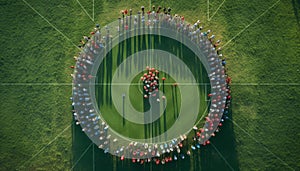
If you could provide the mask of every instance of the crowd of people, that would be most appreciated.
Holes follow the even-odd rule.
[[[143,82],[143,92],[144,98],[149,98],[147,97],[151,96],[155,97],[159,89],[159,71],[154,68],[150,68],[149,66],[146,67],[147,73],[143,73],[145,74],[141,77],[141,79]],[[159,101],[159,100],[160,99],[156,100]]]
[[[152,11],[145,12],[145,8],[143,5],[138,15],[133,18],[134,24],[144,23],[153,24],[161,24],[161,27],[166,26],[182,33],[192,41],[197,43],[207,57],[209,72],[208,70],[211,86],[211,91],[208,95],[211,101],[210,109],[208,115],[205,119],[204,127],[200,128],[200,125],[196,125],[192,128],[194,135],[191,142],[186,135],[181,135],[177,138],[171,140],[160,144],[151,144],[136,142],[130,142],[126,144],[118,144],[119,138],[111,132],[109,126],[105,121],[101,119],[101,115],[97,112],[95,102],[93,102],[89,84],[93,79],[92,70],[96,60],[97,55],[101,53],[106,47],[112,36],[106,28],[107,32],[102,37],[100,25],[98,23],[89,36],[83,36],[79,43],[78,47],[82,49],[74,58],[76,65],[70,67],[75,71],[71,75],[73,79],[72,111],[76,124],[81,125],[83,131],[106,153],[111,153],[120,156],[120,161],[130,157],[134,163],[142,163],[154,161],[157,164],[163,164],[181,159],[184,159],[190,155],[192,151],[200,149],[200,147],[211,143],[209,138],[217,133],[224,120],[228,118],[230,111],[231,95],[230,87],[231,79],[226,72],[226,60],[222,53],[221,44],[221,40],[215,40],[216,35],[213,35],[211,30],[203,31],[200,20],[196,21],[193,25],[185,22],[184,16],[171,15],[171,8],[152,7]],[[149,71],[142,76],[144,92],[144,98],[148,98],[154,91],[158,91],[159,83],[159,71],[154,68],[145,68]],[[118,30],[120,32],[122,28],[132,29],[125,21],[129,15],[131,17],[133,10],[121,10],[120,24]],[[150,19],[149,15],[155,16]],[[144,18],[148,15],[148,19]]]

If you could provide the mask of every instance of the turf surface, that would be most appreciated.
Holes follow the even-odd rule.
[[[121,85],[115,85],[112,81],[112,77],[116,74],[116,70],[122,62],[127,64],[125,68],[123,68],[124,77],[130,73],[132,73],[132,68],[137,67],[139,69],[143,62],[148,65],[152,65],[141,58],[137,57],[136,60],[131,60],[131,63],[126,62],[126,59],[139,51],[153,48],[163,50],[164,50],[181,58],[190,69],[196,80],[199,85],[200,98],[198,120],[194,122],[197,122],[208,113],[207,107],[208,101],[206,96],[209,92],[210,87],[207,75],[203,65],[195,55],[188,47],[181,45],[178,41],[162,36],[146,35],[148,36],[136,36],[121,42],[108,53],[98,69],[96,84],[96,95],[100,111],[105,121],[109,124],[112,129],[125,136],[132,138],[147,138],[157,136],[168,130],[175,122],[179,115],[181,103],[181,93],[179,88],[173,85],[176,81],[164,72],[160,72],[160,90],[165,92],[166,99],[168,99],[166,104],[166,110],[157,121],[152,124],[141,125],[133,123],[122,117],[124,114],[119,113],[116,109],[111,97],[112,85],[119,89]],[[150,107],[149,100],[143,98],[143,84],[139,82],[141,77],[146,71],[139,73],[134,73],[136,75],[131,82],[129,94],[130,103],[140,112],[147,112]],[[181,74],[181,68],[169,66],[168,70],[177,70],[172,72],[179,78]],[[161,78],[163,77],[167,78],[163,85]],[[123,113],[128,113],[129,111],[126,106]],[[159,113],[150,115],[155,118]],[[162,111],[162,103],[158,104]],[[171,58],[170,59],[169,63],[172,63]],[[190,85],[182,85],[186,87]],[[147,116],[145,115],[145,119],[147,120]],[[122,98],[120,94],[119,98]]]
[[[300,170],[299,124],[300,86],[299,74],[300,64],[299,58],[300,46],[299,1],[294,0],[268,1],[227,0],[223,2],[212,0],[207,1],[201,0],[191,0],[175,1],[168,0],[161,2],[152,0],[152,4],[169,6],[173,8],[172,12],[184,15],[187,20],[193,22],[200,18],[206,28],[210,28],[223,43],[230,75],[233,81],[232,88],[232,118],[226,122],[220,133],[212,141],[212,145],[204,148],[190,160],[181,161],[167,165],[163,169],[170,170],[283,170]],[[79,127],[74,125],[70,111],[71,79],[69,75],[72,71],[69,66],[75,64],[72,58],[78,51],[75,46],[81,37],[89,33],[94,24],[81,7],[76,0],[69,1],[45,0],[10,1],[1,0],[0,20],[1,34],[0,77],[1,82],[0,99],[1,118],[0,141],[0,170],[68,170],[73,168],[77,170],[89,170],[95,169],[114,170],[120,169],[129,170],[163,170],[159,166],[131,164],[129,161],[121,162],[95,148],[81,131]],[[95,21],[103,25],[116,19],[120,10],[126,8],[133,8],[135,12],[141,5],[149,6],[145,2],[138,0],[107,1],[103,0],[96,0],[95,5]],[[86,9],[87,13],[92,14],[92,2],[80,0],[82,6]],[[30,8],[25,2],[31,5],[39,14]],[[52,25],[45,21],[40,15],[48,20]],[[61,33],[55,30],[52,26],[58,29]]]

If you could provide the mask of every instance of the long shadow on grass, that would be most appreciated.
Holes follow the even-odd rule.
[[[222,130],[218,133],[217,133],[216,137],[211,138],[211,141],[212,145],[209,145],[202,147],[200,153],[201,169],[204,170],[239,170],[239,166],[236,149],[235,135],[233,129],[233,123],[229,120],[232,120],[232,116],[230,113],[229,119],[225,121],[222,127],[220,129]]]
[[[298,27],[300,28],[300,20],[299,13],[300,5],[300,1],[298,0],[297,1],[293,0],[292,1],[292,3],[294,12],[297,22]]]
[[[72,166],[74,171],[81,170],[93,170],[94,167],[96,171],[97,170],[112,170],[112,169],[114,165],[112,156],[108,154],[104,154],[103,150],[101,150],[94,144],[91,145],[91,141],[83,131],[81,131],[81,126],[74,124],[72,126],[72,155],[73,153],[72,160]]]
[[[150,118],[149,113],[146,112],[150,110],[150,105],[149,100],[148,98],[144,98],[143,101],[143,106],[144,110],[143,108],[144,114],[144,123],[147,123],[145,122],[149,121]],[[145,124],[144,125],[144,133],[145,139],[150,137],[150,129],[149,124]]]
[[[111,85],[110,85],[112,78],[112,71],[111,71],[113,67],[112,64],[113,66],[113,53],[112,48],[107,54],[105,62],[106,66],[105,69],[106,67],[106,84],[107,82],[106,87],[106,92],[107,90],[106,95],[107,103],[111,105],[112,104],[111,93]],[[107,41],[107,51],[112,45],[112,41]]]

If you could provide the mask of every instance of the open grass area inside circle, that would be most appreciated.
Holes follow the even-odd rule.
[[[158,49],[163,50],[175,55],[185,63],[193,74],[198,84],[200,95],[200,102],[201,102],[198,115],[197,122],[206,115],[207,115],[209,102],[207,100],[207,95],[210,91],[210,86],[207,73],[203,65],[197,56],[187,47],[178,41],[167,37],[155,35],[142,35],[126,39],[114,47],[109,51],[98,69],[96,84],[96,98],[99,109],[103,118],[112,129],[124,136],[135,139],[141,139],[158,136],[168,130],[173,124],[179,115],[181,99],[180,96],[180,91],[174,89],[173,84],[177,81],[172,79],[169,75],[163,72],[160,78],[165,77],[167,78],[165,87],[169,91],[165,91],[167,98],[167,105],[165,113],[157,120],[150,124],[139,124],[131,122],[122,117],[115,108],[111,98],[111,81],[114,74],[119,65],[126,60],[126,58],[138,52],[143,50]],[[133,84],[130,87],[130,96],[129,96],[132,106],[138,111],[143,112],[144,108],[143,103],[144,98],[140,91],[138,83],[142,73],[137,73],[136,77],[132,81]],[[182,68],[174,67],[175,73],[180,76]],[[124,69],[124,73],[130,73],[130,67]],[[162,86],[162,81],[160,84],[160,91]],[[152,66],[150,62],[148,66]],[[188,84],[183,86],[189,86]]]

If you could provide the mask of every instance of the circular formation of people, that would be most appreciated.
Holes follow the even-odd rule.
[[[230,89],[231,78],[226,74],[226,60],[221,51],[221,40],[216,40],[211,30],[204,31],[199,20],[192,24],[186,22],[184,16],[171,15],[171,8],[165,8],[153,6],[151,11],[146,11],[143,5],[136,15],[132,15],[132,10],[121,10],[121,16],[117,21],[102,28],[98,23],[89,36],[83,36],[79,46],[81,50],[78,55],[74,56],[76,63],[74,66],[69,66],[75,71],[71,75],[73,79],[72,98],[72,112],[77,125],[81,125],[82,129],[93,142],[106,153],[110,153],[117,156],[122,160],[129,158],[135,163],[155,162],[157,164],[163,164],[181,159],[182,160],[191,155],[192,151],[198,150],[203,146],[210,144],[209,138],[216,135],[223,123],[229,116],[230,104],[231,100]],[[108,125],[102,117],[96,102],[94,89],[95,77],[98,68],[106,54],[114,45],[116,38],[121,38],[126,39],[127,34],[140,28],[148,28],[141,31],[140,35],[147,34],[147,30],[152,33],[163,34],[165,29],[168,37],[172,37],[171,33],[180,34],[189,41],[185,41],[192,50],[195,46],[195,54],[202,54],[201,60],[208,74],[210,80],[211,92],[207,95],[210,99],[210,106],[203,128],[197,123],[191,127],[191,131],[165,142],[157,143],[146,143],[132,140],[117,133]],[[144,99],[156,94],[151,92],[158,91],[159,85],[159,71],[154,68],[148,67],[147,72],[140,78],[143,81]],[[188,134],[193,134],[192,140],[188,140]]]

